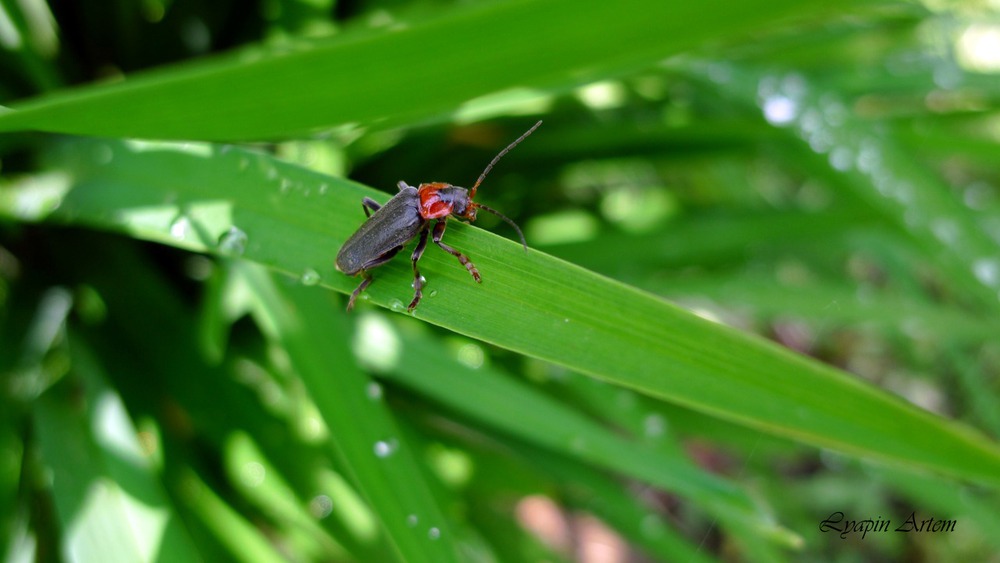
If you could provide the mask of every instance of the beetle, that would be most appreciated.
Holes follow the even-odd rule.
[[[488,165],[471,188],[467,189],[442,182],[422,183],[416,188],[401,180],[397,185],[399,190],[384,206],[367,197],[362,198],[362,207],[368,219],[346,241],[338,252],[335,263],[338,271],[351,276],[362,274],[363,280],[351,295],[347,305],[348,312],[352,309],[357,298],[374,280],[369,271],[388,262],[408,243],[419,235],[418,242],[411,256],[415,294],[407,309],[410,313],[420,302],[425,281],[420,274],[417,264],[424,252],[429,234],[435,244],[458,259],[477,283],[481,283],[481,275],[466,255],[442,242],[448,216],[453,216],[470,222],[475,220],[477,211],[481,209],[498,216],[515,229],[526,252],[528,248],[522,231],[512,220],[495,210],[473,201],[479,186],[500,159],[539,127],[543,121],[539,121],[499,153]]]

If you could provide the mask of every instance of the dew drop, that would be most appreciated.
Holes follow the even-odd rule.
[[[328,185],[324,183],[319,186],[319,188],[318,193],[321,195],[325,195],[328,189]]]
[[[881,166],[882,160],[881,152],[878,146],[874,141],[866,140],[862,144],[856,159],[856,166],[862,172],[870,174],[874,173]]]
[[[458,361],[467,366],[473,369],[479,369],[484,365],[485,359],[485,353],[482,347],[473,343],[466,343],[459,348],[456,355]]]
[[[398,448],[398,443],[394,438],[389,440],[381,440],[375,443],[373,450],[376,456],[383,459],[392,455]]]
[[[824,128],[814,131],[808,138],[808,142],[811,149],[818,154],[824,154],[830,151],[834,144],[834,141],[830,132],[830,131]]]
[[[419,522],[419,517],[415,514],[411,514],[406,517],[406,522],[409,527],[416,527]]]
[[[311,500],[309,504],[309,511],[312,516],[317,519],[322,519],[327,517],[332,513],[333,505],[332,499],[326,495],[318,495]]]
[[[978,182],[969,186],[965,191],[963,195],[963,201],[968,208],[979,210],[984,209],[991,202],[993,191],[992,187],[984,182]]]
[[[973,267],[973,273],[980,282],[988,286],[997,286],[1000,282],[1000,262],[993,258],[982,258],[974,262]]]
[[[434,289],[429,292],[429,297],[433,297],[437,296],[438,292],[438,290]]]
[[[831,151],[829,155],[829,164],[836,170],[842,172],[848,171],[853,167],[854,159],[851,150],[846,147],[838,146]]]
[[[903,204],[910,204],[914,202],[915,196],[913,186],[907,182],[901,182],[897,184],[892,192],[892,196]]]
[[[240,256],[245,252],[248,240],[247,234],[237,227],[231,226],[227,231],[220,236],[217,247],[220,252],[226,255],[235,256]]]
[[[170,232],[171,236],[177,239],[184,239],[191,228],[191,224],[187,217],[181,216],[176,219],[170,226]]]
[[[826,123],[832,126],[838,127],[844,123],[849,114],[848,110],[840,101],[832,98],[824,98],[821,102],[821,107]]]
[[[309,286],[313,286],[319,283],[321,278],[318,272],[311,268],[307,268],[300,277],[300,280],[303,285]]]
[[[797,104],[794,100],[787,96],[781,95],[774,95],[766,98],[761,106],[766,120],[773,125],[781,126],[789,124],[795,119],[798,114],[799,109]]]
[[[827,134],[824,121],[818,110],[811,108],[804,112],[801,118],[800,128],[802,132],[810,142],[811,144],[821,142],[823,135]]]
[[[379,383],[372,381],[367,384],[366,389],[366,394],[368,398],[374,401],[382,400],[383,394],[383,388]]]
[[[421,284],[422,285],[426,283],[426,279],[422,274],[419,279]],[[412,283],[411,281],[411,287],[415,288],[416,286],[416,281],[415,279]]]
[[[646,415],[643,422],[645,437],[654,438],[659,437],[663,435],[666,427],[666,423],[663,417],[656,413]]]
[[[406,311],[406,306],[398,299],[392,299],[390,303],[390,308],[395,311]]]
[[[428,530],[428,535],[429,539],[434,540],[436,540],[440,538],[441,534],[440,530],[436,527],[433,527]]]
[[[872,183],[880,195],[884,197],[891,197],[894,186],[893,176],[889,173],[880,169],[870,173]]]
[[[617,406],[623,409],[628,410],[634,409],[637,405],[637,399],[635,395],[631,390],[623,389],[619,390],[615,398]]]

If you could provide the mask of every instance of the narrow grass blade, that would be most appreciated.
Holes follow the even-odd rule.
[[[385,327],[373,317],[361,323],[361,338],[369,341],[387,333],[396,334],[391,340],[399,342],[399,354],[377,360],[381,370],[390,379],[435,400],[464,416],[542,448],[556,452],[687,497],[724,522],[739,522],[742,528],[753,528],[756,535],[793,544],[789,532],[776,527],[758,511],[751,499],[734,484],[698,468],[678,451],[650,447],[622,437],[569,407],[490,368],[472,369],[449,357],[449,352],[431,339]]]
[[[255,315],[282,345],[329,428],[333,448],[361,492],[369,502],[403,561],[457,561],[455,540],[409,444],[402,440],[399,428],[387,406],[369,391],[372,383],[354,364],[348,345],[349,335],[346,318],[328,315],[329,292],[298,285],[281,287],[273,283],[268,272],[249,263],[244,263],[238,268],[256,295]]]
[[[43,464],[51,471],[56,507],[65,538],[65,556],[82,559],[98,559],[108,561],[188,561],[196,557],[196,551],[159,482],[159,476],[149,457],[141,451],[135,429],[120,399],[108,386],[96,361],[80,342],[71,345],[72,372],[86,392],[81,409],[76,395],[65,385],[54,387],[40,399],[34,412]]]
[[[581,3],[570,0],[521,1],[483,3],[453,10],[433,19],[401,22],[385,30],[353,30],[327,39],[304,41],[271,49],[258,47],[126,78],[120,82],[86,87],[16,104],[14,110],[0,114],[0,131],[36,130],[105,136],[213,140],[243,140],[301,136],[349,124],[393,126],[447,114],[480,97],[514,89],[564,88],[655,64],[669,56],[723,38],[765,28],[792,16],[810,16],[832,9],[830,4],[814,1],[775,0],[732,3],[725,0],[704,0],[697,4],[640,0],[626,7],[604,2]]]

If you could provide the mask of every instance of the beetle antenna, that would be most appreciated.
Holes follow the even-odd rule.
[[[504,149],[492,160],[479,177],[474,185],[470,190],[469,195],[470,200],[474,198],[478,187],[499,160],[512,149],[538,128],[542,123],[541,119],[538,122]]]
[[[470,203],[476,208],[482,209],[499,217],[514,228],[519,236],[526,253],[528,249],[525,238],[520,228],[509,218],[497,211],[484,205],[476,203]]]

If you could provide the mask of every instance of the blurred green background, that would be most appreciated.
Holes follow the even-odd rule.
[[[0,0],[0,553],[7,561],[1000,561],[1000,445],[1000,197],[1000,5],[996,2],[638,1],[621,3],[538,1],[261,0],[257,2]],[[472,227],[451,220],[444,241],[470,255],[484,278],[476,285],[451,255],[429,247],[423,260],[424,300],[412,315],[409,248],[382,268],[352,314],[345,313],[346,297],[358,283],[332,267],[338,249],[363,220],[361,197],[387,201],[399,180],[470,185],[494,155],[540,118],[544,124],[497,165],[476,197],[521,225],[531,250],[525,255],[512,228],[487,213]]]

